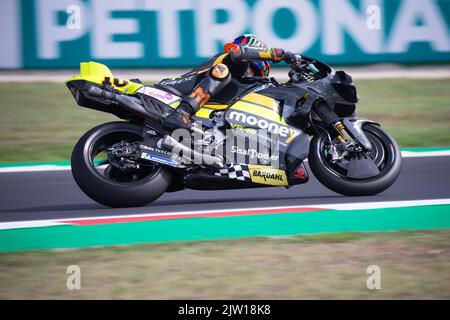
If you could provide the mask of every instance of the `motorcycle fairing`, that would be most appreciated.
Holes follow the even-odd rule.
[[[284,170],[274,168],[269,166],[238,164],[234,164],[214,172],[214,174],[209,174],[206,172],[201,172],[189,175],[186,182],[189,188],[194,189],[208,190],[215,189],[224,189],[247,188],[269,186],[288,186],[288,179]]]
[[[214,111],[223,110],[224,110],[228,108],[228,105],[224,104],[206,104],[195,113],[195,117],[202,119],[208,119],[208,121],[211,117],[211,115]]]
[[[80,106],[97,110],[104,112],[111,113],[122,119],[128,119],[133,118],[131,114],[121,108],[117,108],[117,105],[107,100],[98,97],[94,97],[88,94],[88,90],[92,87],[100,87],[109,86],[123,93],[134,93],[144,85],[132,81],[119,79],[114,77],[108,67],[102,64],[95,62],[82,62],[80,65],[80,75],[70,78],[65,82],[77,102]]]
[[[298,95],[305,98],[298,103],[296,111],[302,115],[308,115],[315,103],[319,100],[326,101],[329,106],[335,111],[338,116],[342,117],[351,115],[354,111],[356,107],[355,104],[359,99],[351,76],[342,71],[331,70],[333,71],[326,77],[311,83],[307,83],[301,82],[288,85],[297,87]]]
[[[253,165],[249,165],[250,175],[251,180],[253,183],[269,185],[274,186],[288,186],[288,181],[287,176],[285,170],[281,170],[276,168],[265,166]]]
[[[65,82],[77,102],[80,106],[114,114],[122,119],[132,119],[134,115],[108,100],[90,95],[87,91],[92,87],[108,87],[122,93],[136,96],[141,98],[148,108],[158,113],[161,113],[161,116],[166,115],[179,105],[181,98],[172,93],[149,86],[144,86],[142,83],[129,80],[119,79],[114,77],[108,67],[102,64],[94,62],[82,62],[80,65],[80,75],[70,78]],[[166,94],[171,96],[170,100],[165,98]]]
[[[293,141],[293,139],[301,133],[301,131],[287,124],[281,114],[280,105],[280,101],[271,98],[258,93],[251,93],[246,95],[230,106],[226,113],[225,118],[232,128],[240,128],[252,131],[248,129],[261,129],[280,136],[280,141],[286,145]]]
[[[242,97],[228,108],[225,115],[225,119],[230,125],[232,129],[233,138],[241,136],[252,139],[257,139],[261,144],[261,141],[258,136],[258,129],[265,129],[279,135],[278,156],[279,158],[278,167],[265,166],[260,164],[250,164],[248,157],[245,163],[235,165],[222,169],[221,174],[215,174],[218,176],[228,175],[228,178],[238,180],[241,188],[243,182],[249,183],[255,186],[259,185],[276,186],[287,186],[306,182],[308,178],[307,172],[302,166],[302,162],[306,157],[308,153],[309,143],[309,138],[299,130],[288,125],[286,123],[281,115],[281,108],[280,101],[266,96],[259,93],[251,93]],[[296,148],[291,148],[288,154],[288,149],[292,141],[301,137],[303,142]],[[265,142],[268,147],[268,154],[272,154],[270,147],[271,138],[267,136],[268,140]],[[302,168],[302,175],[300,178],[296,176],[296,169]],[[212,109],[203,112],[208,115],[204,118],[209,118],[209,114],[217,109]],[[241,168],[238,172],[245,174],[243,176],[235,173],[235,167]],[[222,110],[228,106],[221,105],[217,108]],[[206,174],[202,179],[209,179]],[[250,117],[250,121],[245,121]],[[242,167],[247,169],[243,171]],[[201,113],[195,116],[202,115]]]

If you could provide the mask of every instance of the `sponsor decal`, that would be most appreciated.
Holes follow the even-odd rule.
[[[149,146],[143,145],[138,146],[142,149],[154,152],[160,153],[166,155],[170,156],[173,154],[170,151],[164,150],[157,148],[156,148]]]
[[[286,174],[284,170],[280,170],[272,167],[261,166],[253,165],[249,165],[250,170],[250,174],[252,182],[257,183],[271,185],[279,186],[283,186],[288,185]]]
[[[129,82],[126,80],[121,80],[117,78],[113,78],[113,80],[112,82],[110,77],[106,76],[103,81],[102,84],[102,85],[106,86],[106,85],[118,87],[122,87],[126,86]]]
[[[180,162],[185,158],[178,156],[180,155],[175,154],[170,151],[160,149],[149,146],[143,145],[141,145],[139,146],[141,150],[145,150],[150,152],[162,154],[162,155],[170,157],[171,159],[172,160],[176,162]],[[146,153],[142,153],[142,157],[144,158],[144,155],[149,155]]]
[[[142,153],[142,158],[156,162],[163,164],[168,165],[175,167],[177,166],[177,162],[174,161],[174,160],[159,156],[151,154],[146,153]]]
[[[231,124],[233,128],[244,128],[246,125],[256,127],[260,129],[266,130],[271,133],[276,134],[284,138],[286,138],[284,142],[288,144],[297,136],[300,134],[300,131],[292,129],[285,125],[251,115],[246,114],[238,111],[233,110],[228,117],[232,120],[239,122],[241,124]]]
[[[179,84],[190,81],[190,80],[194,79],[195,75],[191,75],[186,77],[173,79],[163,79],[160,83],[160,84],[165,85],[174,85]]]
[[[170,104],[180,100],[181,98],[169,92],[164,91],[153,87],[144,87],[140,89],[139,88],[138,92],[145,94],[161,101],[167,104]]]
[[[283,137],[289,137],[290,131],[288,127],[278,123],[251,115],[248,115],[244,113],[236,111],[232,111],[230,114],[230,119],[242,123],[252,126],[255,126],[261,129],[266,130],[271,133],[278,134]]]
[[[231,148],[231,152],[240,155],[248,156],[253,159],[257,159],[262,160],[266,162],[273,160],[273,161],[277,161],[279,157],[276,155],[271,155],[264,153],[258,152],[257,150],[253,149],[246,149],[240,148],[236,146],[232,146]]]
[[[232,128],[241,130],[248,133],[256,135],[257,134],[258,130],[251,128],[247,128],[242,125],[236,124],[231,124],[231,126]]]
[[[270,173],[254,170],[252,174],[252,176],[256,177],[260,177],[264,179],[264,181],[267,181],[268,179],[272,180],[283,181],[283,176],[282,174]]]
[[[272,144],[279,144],[283,146],[287,146],[287,144],[279,139],[279,137],[275,135],[273,136],[268,135],[266,131],[250,128],[246,128],[241,125],[231,124],[231,126],[233,129],[241,131],[241,132],[251,134],[256,136],[262,141],[266,141]],[[299,134],[291,130],[292,134],[294,134],[294,138],[295,137]]]

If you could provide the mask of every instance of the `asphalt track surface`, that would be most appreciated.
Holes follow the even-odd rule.
[[[221,191],[202,191],[188,190],[172,193],[166,193],[156,201],[144,207],[134,208],[113,209],[98,204],[83,194],[74,181],[70,171],[18,172],[0,174],[0,222],[47,219],[77,218],[86,217],[147,213],[174,213],[179,211],[204,210],[282,206],[346,203],[436,199],[450,198],[450,156],[436,157],[404,158],[401,175],[394,185],[382,193],[375,196],[365,197],[347,197],[337,194],[323,186],[311,175],[311,179],[307,184],[295,186],[289,189],[283,188],[264,188]]]

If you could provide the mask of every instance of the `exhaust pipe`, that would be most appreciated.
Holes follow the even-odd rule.
[[[219,157],[201,153],[179,142],[167,134],[163,139],[162,144],[165,147],[171,149],[173,154],[173,149],[178,149],[176,150],[181,151],[184,153],[188,153],[193,155],[191,159],[201,159],[205,162],[210,166],[220,169],[224,167],[223,158]]]
[[[88,94],[94,97],[98,97],[119,103],[123,108],[132,113],[140,116],[144,118],[148,118],[158,123],[162,123],[162,115],[147,109],[143,106],[138,98],[117,93],[108,91],[104,89],[92,86],[88,90]]]

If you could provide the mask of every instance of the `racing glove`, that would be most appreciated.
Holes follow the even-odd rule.
[[[242,62],[262,60],[269,60],[275,62],[281,61],[283,56],[284,50],[277,48],[267,48],[257,47],[238,45],[237,44],[232,47],[228,51],[231,57],[232,61],[238,62]]]
[[[300,66],[302,58],[300,54],[293,52],[285,51],[282,58],[287,64],[294,66]]]

